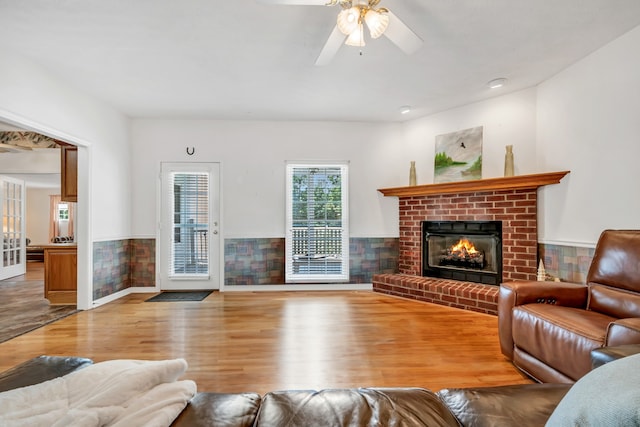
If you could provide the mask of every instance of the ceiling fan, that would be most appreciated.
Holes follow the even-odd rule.
[[[32,149],[28,148],[14,145],[2,143],[0,143],[0,153],[19,153],[23,151],[29,151]]]
[[[394,14],[389,9],[382,7],[377,7],[381,0],[259,0],[264,3],[287,5],[317,5],[332,6],[339,5],[342,9],[337,16],[337,23],[319,55],[315,64],[319,66],[326,65],[333,59],[342,44],[361,47],[365,45],[365,36],[364,27],[368,28],[371,38],[375,39],[384,35],[404,52],[409,55],[418,50],[424,41],[418,36]]]

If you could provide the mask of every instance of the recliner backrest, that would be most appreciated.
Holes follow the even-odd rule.
[[[640,317],[640,230],[604,230],[600,236],[587,277],[587,283],[590,287],[588,309],[612,316],[617,318]]]

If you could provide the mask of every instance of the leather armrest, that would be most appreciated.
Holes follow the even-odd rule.
[[[640,344],[640,318],[627,318],[623,319],[619,319],[609,324],[606,336],[605,345],[608,346],[616,346],[630,344]]]
[[[640,353],[640,344],[629,344],[627,345],[603,347],[592,350],[591,355],[592,369],[597,368],[607,363],[629,356]]]
[[[501,284],[501,290],[506,289],[512,296],[513,303],[512,306],[534,303],[545,303],[578,308],[585,308],[587,304],[588,292],[588,287],[582,284],[563,282],[537,281],[516,281],[512,282],[506,282]]]
[[[513,356],[514,346],[512,332],[512,310],[515,306],[533,303],[543,303],[580,308],[585,308],[588,300],[588,287],[583,284],[579,284],[563,282],[521,281],[501,283],[498,302],[498,324],[501,352],[511,360]]]

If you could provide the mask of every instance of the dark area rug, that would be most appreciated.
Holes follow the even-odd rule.
[[[146,302],[168,302],[191,301],[201,301],[205,299],[213,291],[165,291],[146,300]]]
[[[34,330],[78,312],[75,306],[63,306],[51,305],[43,296],[44,282],[39,280],[8,279],[0,282],[0,343]]]

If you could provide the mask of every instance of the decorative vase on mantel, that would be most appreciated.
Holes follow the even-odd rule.
[[[512,149],[513,147],[512,145],[508,145],[507,144],[506,149],[504,168],[504,175],[505,177],[509,177],[514,176],[514,157]]]
[[[416,186],[417,184],[415,161],[411,161],[410,164],[409,182],[409,186]]]

